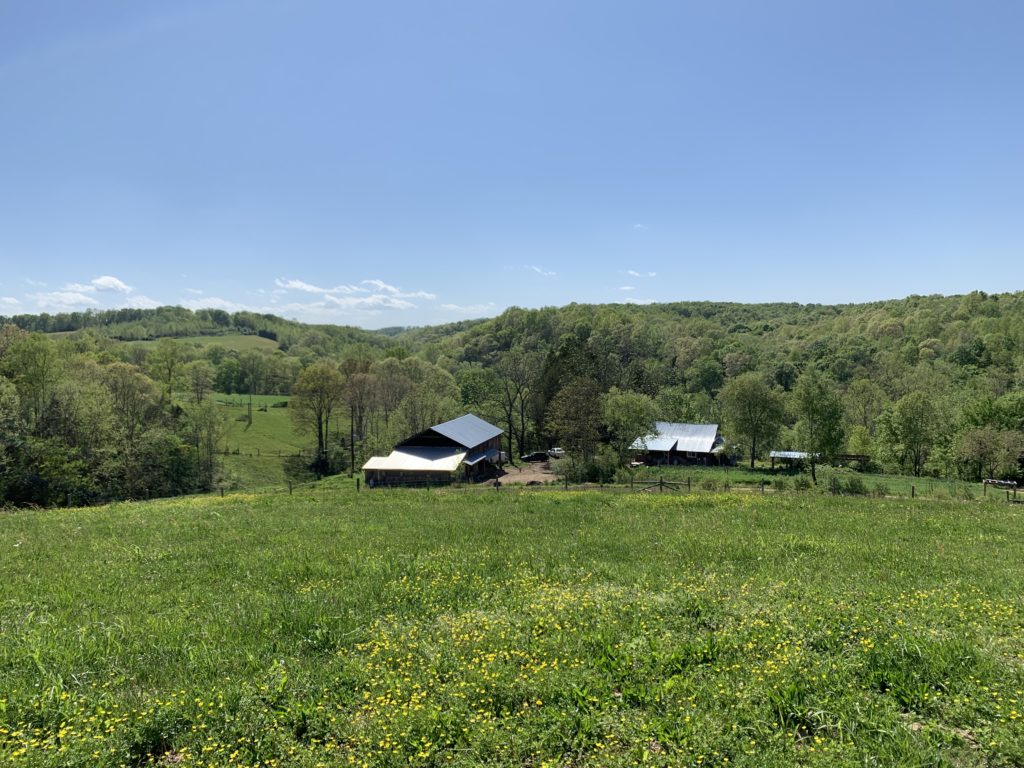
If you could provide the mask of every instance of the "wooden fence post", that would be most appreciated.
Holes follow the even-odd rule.
[[[912,499],[916,497],[915,496],[916,490],[914,485],[912,485],[911,488],[911,497]]]
[[[289,495],[292,495],[292,481],[289,480],[288,483],[288,487]]]

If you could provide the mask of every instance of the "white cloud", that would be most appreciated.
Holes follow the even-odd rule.
[[[0,296],[0,305],[11,307],[16,307],[20,305],[20,301],[14,297]]]
[[[637,223],[633,224],[633,230],[645,231],[649,229],[647,226],[641,223]]]
[[[399,288],[388,284],[378,279],[361,280],[361,284],[370,285],[376,288],[379,292],[402,298],[421,298],[429,300],[436,299],[436,295],[422,290],[409,292],[403,291]]]
[[[25,278],[25,283],[33,287],[46,287],[47,283],[29,278]]]
[[[644,273],[638,272],[634,270],[627,270],[626,274],[633,277],[654,277],[658,274],[652,271]]]
[[[79,291],[53,291],[55,292],[37,293],[29,295],[41,309],[53,308],[62,310],[83,307],[99,306],[99,301]]]
[[[416,305],[404,299],[394,296],[379,294],[374,294],[369,296],[353,297],[340,297],[329,295],[325,297],[328,302],[340,308],[347,309],[413,309]]]
[[[126,294],[131,293],[133,289],[117,278],[112,276],[101,276],[85,284],[79,283],[71,283],[65,286],[63,290],[66,291],[83,293],[106,292],[114,292]]]
[[[187,300],[181,303],[186,308],[194,310],[199,309],[221,309],[229,312],[248,311],[259,311],[257,309],[245,306],[229,300],[218,297],[204,297],[204,298],[192,300]]]
[[[635,286],[624,285],[626,286],[621,286],[620,285],[619,290],[624,291],[630,291],[635,290]]]
[[[140,294],[136,294],[118,302],[118,307],[124,307],[144,309],[151,309],[163,306],[163,304],[147,296]]]
[[[468,314],[484,314],[493,312],[496,306],[494,302],[469,305],[445,304],[441,305],[442,309],[449,311]]]
[[[133,289],[122,281],[115,277],[107,275],[94,278],[90,283],[99,291],[111,291],[121,293],[130,293]]]
[[[539,274],[543,276],[553,276],[557,273],[553,271],[547,271],[539,267],[532,265],[526,265],[526,268],[534,271]]]
[[[203,295],[204,291],[202,289],[192,288],[185,288],[186,292],[193,295]]]
[[[337,294],[349,295],[357,293],[367,293],[367,289],[361,288],[357,286],[347,285],[341,285],[330,288],[325,288],[310,284],[300,280],[276,278],[275,285],[282,289],[318,294],[328,295]]]

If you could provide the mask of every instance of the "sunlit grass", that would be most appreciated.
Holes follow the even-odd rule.
[[[350,482],[336,479],[293,494],[246,494],[0,516],[0,764],[21,765],[712,765],[1012,765],[1024,762],[1024,608],[1019,588],[1024,572],[1023,516],[1015,505],[783,495],[383,491],[355,493]]]

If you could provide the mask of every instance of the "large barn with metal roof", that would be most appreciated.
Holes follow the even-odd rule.
[[[631,445],[631,449],[642,454],[644,462],[648,464],[720,464],[724,459],[724,440],[718,432],[718,424],[690,424],[658,421],[655,425],[655,433],[639,438]]]
[[[488,478],[501,463],[500,443],[504,431],[472,414],[467,414],[456,419],[433,426],[397,444],[388,457],[371,457],[363,467],[365,482],[369,487],[382,486],[433,484],[448,484],[459,478],[471,481]]]

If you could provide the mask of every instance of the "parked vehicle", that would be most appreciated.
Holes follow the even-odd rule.
[[[521,460],[525,462],[542,462],[548,460],[548,454],[542,451],[539,451],[521,455]]]
[[[547,455],[553,458],[561,458],[565,456],[565,450],[560,447],[551,448],[547,451]]]

